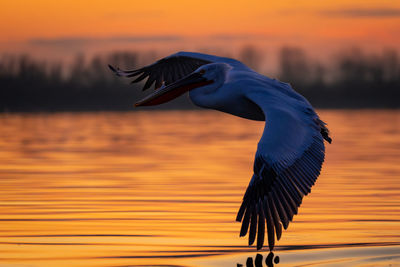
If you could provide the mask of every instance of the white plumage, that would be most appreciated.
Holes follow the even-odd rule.
[[[240,237],[249,233],[249,245],[253,244],[257,236],[257,249],[262,249],[266,229],[270,251],[274,248],[275,238],[279,240],[282,233],[282,227],[286,230],[301,203],[303,196],[308,194],[319,174],[324,160],[325,148],[323,139],[331,142],[326,124],[320,120],[310,103],[302,96],[292,89],[290,85],[262,75],[254,71],[238,61],[233,59],[197,53],[185,52],[179,52],[140,69],[128,71],[124,71],[110,67],[118,76],[137,77],[133,82],[139,82],[148,77],[143,90],[150,88],[154,82],[156,91],[144,99],[136,103],[136,106],[156,105],[167,102],[188,91],[192,102],[201,107],[214,109],[252,120],[266,120],[264,132],[258,144],[254,165],[254,172],[245,194],[236,219],[242,222]]]

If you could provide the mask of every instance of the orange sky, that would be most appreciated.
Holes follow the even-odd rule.
[[[233,34],[240,33],[295,35],[322,37],[357,37],[368,36],[373,34],[397,41],[399,37],[394,36],[400,25],[400,2],[394,1],[371,0],[367,1],[321,1],[317,0],[297,1],[229,1],[231,2],[206,0],[198,1],[161,0],[145,1],[113,0],[80,1],[62,0],[57,1],[47,0],[25,1],[20,0],[2,1],[0,12],[0,27],[2,40],[24,40],[32,38],[50,38],[68,36],[89,36],[142,35],[163,35],[167,34],[190,35],[201,35],[225,33]],[[345,10],[353,10],[353,14],[347,14]]]
[[[268,44],[297,44],[307,47],[321,47],[348,44],[361,46],[386,47],[398,47],[400,43],[400,1],[376,0],[358,0],[348,1],[344,0],[328,1],[313,0],[281,1],[227,1],[204,0],[200,1],[160,0],[145,1],[119,0],[89,0],[85,1],[65,0],[52,1],[48,0],[25,1],[21,0],[2,0],[0,11],[0,52],[17,43],[31,42],[33,40],[61,40],[79,38],[100,38],[104,39],[125,36],[133,37],[151,36],[179,36],[185,38],[200,38],[217,35],[222,35],[236,38],[237,36],[269,38]]]

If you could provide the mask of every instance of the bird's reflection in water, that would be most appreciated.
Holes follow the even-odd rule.
[[[253,259],[252,257],[248,257],[246,261],[246,267],[262,267],[263,265],[263,257],[261,254],[257,254],[253,264]],[[276,256],[274,259],[274,253],[272,252],[270,252],[266,258],[265,261],[266,266],[269,267],[273,267],[275,262],[276,265],[277,264],[279,263],[279,256]],[[238,263],[237,266],[238,267],[242,267],[243,265]]]

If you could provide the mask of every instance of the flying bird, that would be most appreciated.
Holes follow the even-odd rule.
[[[261,75],[239,61],[234,59],[192,52],[179,52],[161,59],[150,65],[134,70],[123,70],[109,66],[117,76],[134,77],[132,84],[147,79],[142,90],[150,88],[154,83],[156,91],[136,103],[135,106],[149,106],[163,104],[189,91],[190,100],[196,105],[205,108],[213,109],[251,120],[265,121],[265,128],[258,145],[254,161],[253,174],[244,196],[236,218],[241,223],[240,236],[244,236],[248,233],[248,242],[251,246],[257,237],[257,251],[263,247],[266,231],[269,249],[273,250],[276,241],[281,238],[282,228],[286,229],[297,212],[304,196],[308,194],[320,173],[325,154],[324,139],[331,143],[328,129],[308,101],[287,83]]]

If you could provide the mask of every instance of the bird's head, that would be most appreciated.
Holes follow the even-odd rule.
[[[230,65],[223,63],[211,63],[202,66],[187,76],[166,86],[163,86],[150,95],[136,103],[135,106],[150,106],[165,103],[174,99],[186,92],[190,91],[195,94],[209,94],[215,91],[224,84],[227,74],[232,67]]]

